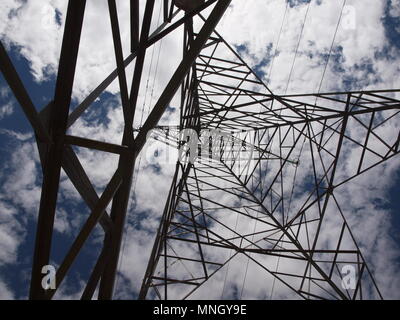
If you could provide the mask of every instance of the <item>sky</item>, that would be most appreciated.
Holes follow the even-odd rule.
[[[350,0],[344,1],[302,0],[233,0],[216,30],[232,45],[275,94],[287,94],[371,89],[400,88],[400,0]],[[27,299],[42,175],[38,154],[32,131],[4,78],[0,78],[0,299]],[[400,193],[399,158],[395,157],[380,167],[357,179],[340,190],[338,196],[346,206],[347,218],[383,292],[384,298],[400,298],[399,259]],[[53,98],[67,2],[63,0],[3,0],[0,4],[0,37],[37,109],[41,110]],[[175,168],[174,160],[167,164],[151,157],[142,156],[136,167],[116,286],[115,298],[132,299],[137,296]],[[107,0],[88,1],[85,14],[71,109],[81,101],[115,68],[111,32],[107,11]],[[134,127],[139,127],[155,102],[181,59],[182,28],[177,30],[148,51],[138,101],[139,108]],[[114,81],[84,115],[71,128],[71,134],[114,143],[120,143],[123,130],[123,117],[120,107],[118,82]],[[63,172],[61,181],[52,251],[52,264],[58,265],[89,211]],[[102,238],[101,229],[97,228],[74,265],[71,275],[64,282],[55,298],[72,300],[77,298],[100,247]],[[100,194],[111,177],[118,160],[115,156],[82,149],[75,149],[95,188]],[[235,291],[243,281],[244,274],[239,260],[208,287],[214,289],[212,298],[237,298]],[[128,1],[117,1],[125,57],[129,49]],[[175,125],[179,122],[179,98],[175,96],[160,123]],[[270,297],[269,283],[254,290],[243,290],[243,298],[264,299]],[[160,20],[160,6],[157,0],[151,31],[155,29]],[[254,268],[253,276],[247,278],[248,288],[256,286],[258,270]],[[274,298],[292,298],[280,285]],[[399,128],[395,122],[383,129],[388,137]],[[345,176],[352,160],[350,155],[341,172]],[[196,298],[210,297],[204,289]],[[232,290],[224,289],[221,280],[227,274],[225,285]],[[127,74],[132,75],[132,63],[127,69]]]

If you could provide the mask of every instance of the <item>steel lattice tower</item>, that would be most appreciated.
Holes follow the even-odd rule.
[[[215,30],[216,25],[230,4],[230,0],[203,0],[178,20],[176,6],[186,2],[163,0],[164,22],[150,35],[155,0],[147,0],[140,29],[139,24],[139,0],[131,0],[131,54],[123,58],[116,4],[114,0],[108,0],[117,68],[73,111],[69,110],[76,63],[85,8],[85,0],[69,1],[54,99],[44,110],[38,113],[2,45],[0,49],[1,70],[35,131],[43,172],[43,180],[30,292],[30,299],[51,299],[56,290],[44,290],[41,285],[41,267],[49,263],[61,168],[63,169],[90,209],[90,214],[57,271],[56,278],[58,288],[94,227],[99,223],[104,231],[103,248],[82,294],[82,299],[91,299],[97,287],[100,299],[112,299],[135,161],[150,136],[184,150],[178,162],[139,295],[139,299],[186,299],[218,276],[240,255],[259,267],[261,277],[267,276],[285,285],[291,294],[306,299],[344,299],[383,298],[345,217],[344,210],[335,194],[336,189],[399,153],[400,129],[388,135],[381,132],[383,127],[399,121],[400,101],[394,97],[400,90],[391,90],[282,95],[275,95]],[[141,128],[134,130],[133,125],[146,50],[182,25],[185,31],[182,60]],[[117,145],[66,134],[68,129],[109,85],[118,78],[125,124],[123,141]],[[119,162],[115,173],[99,198],[72,147],[73,145],[119,155]],[[157,126],[160,119],[174,95],[180,92],[180,126],[172,127]],[[342,265],[352,265],[357,271],[356,288],[343,289]],[[343,174],[339,169],[345,156],[342,151],[350,146],[359,161],[352,164],[351,174]],[[132,86],[129,92],[125,68],[135,60]],[[193,161],[187,160],[190,153],[189,142],[195,136],[200,138],[195,142],[196,154]],[[193,18],[203,21],[197,31]],[[212,11],[206,19],[201,13],[208,8]],[[303,172],[303,179],[296,179],[299,171]],[[112,203],[111,213],[105,210]],[[204,146],[207,152],[197,151]]]

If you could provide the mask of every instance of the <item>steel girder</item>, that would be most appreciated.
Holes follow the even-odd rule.
[[[111,299],[113,295],[115,277],[133,172],[136,158],[145,144],[146,131],[150,130],[155,126],[186,75],[204,44],[229,5],[229,0],[209,0],[196,9],[177,19],[179,10],[175,10],[172,1],[164,0],[164,21],[153,33],[149,34],[153,14],[154,0],[148,0],[144,11],[141,29],[139,33],[139,0],[130,0],[131,52],[125,59],[123,55],[117,10],[115,0],[108,0],[116,63],[117,68],[70,113],[69,111],[86,1],[69,1],[54,99],[38,114],[2,43],[0,47],[1,70],[34,130],[36,135],[44,177],[43,182],[36,236],[30,292],[30,299],[51,299],[57,290],[42,288],[42,267],[49,264],[60,179],[60,173],[63,169],[88,206],[91,212],[56,273],[56,288],[59,287],[95,226],[100,223],[104,231],[104,240],[103,247],[82,294],[82,299],[91,299],[96,289],[99,288],[99,299]],[[192,45],[175,72],[137,137],[134,138],[133,123],[146,50],[210,6],[212,11]],[[123,140],[119,145],[68,135],[67,131],[117,77],[119,82],[125,125]],[[119,155],[119,166],[99,198],[95,190],[73,149],[72,145]],[[128,91],[125,68],[135,59],[135,65],[131,91]],[[105,211],[109,203],[113,203],[110,214]]]
[[[265,296],[272,297],[274,289],[280,283],[279,297],[310,299],[383,299],[381,293],[347,220],[346,208],[340,202],[340,191],[348,182],[397,155],[399,151],[400,128],[398,124],[400,109],[399,90],[386,90],[289,95],[274,95],[218,33],[214,32],[198,57],[191,73],[188,77],[181,120],[181,128],[228,133],[232,136],[240,134],[247,143],[235,148],[218,138],[212,141],[219,156],[212,158],[209,152],[200,152],[193,163],[184,158],[178,164],[140,293],[140,299],[189,299],[206,295],[211,298],[240,298],[246,289],[244,281],[241,289],[233,279],[230,285],[226,283],[229,270],[236,267],[235,276],[241,270],[247,276],[249,266],[258,272],[256,277],[260,283],[255,288],[254,277],[250,291],[268,292]],[[172,127],[158,127],[153,132],[153,138],[175,147],[184,147],[186,140]],[[344,265],[355,267],[358,279],[354,288],[342,287]],[[255,146],[253,156],[245,158],[240,156],[250,144]],[[198,146],[208,144],[208,135],[200,136]],[[351,166],[345,166],[349,153],[355,156]],[[297,172],[302,172],[303,177],[296,179]]]

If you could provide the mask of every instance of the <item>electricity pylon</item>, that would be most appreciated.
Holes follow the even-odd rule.
[[[400,90],[391,90],[285,95],[274,95],[217,32],[213,32],[197,58],[184,82],[179,131],[191,129],[198,134],[179,134],[178,128],[162,127],[154,129],[153,138],[179,148],[184,156],[178,162],[139,297],[143,299],[188,299],[194,297],[219,297],[212,292],[218,282],[225,288],[228,269],[239,255],[245,256],[248,262],[238,268],[244,271],[250,262],[258,267],[257,279],[270,278],[264,291],[268,293],[278,280],[288,290],[282,296],[309,299],[383,299],[382,295],[351,230],[335,191],[344,184],[398,154],[400,138],[398,120],[400,105],[394,94]],[[355,156],[346,172],[341,172],[348,158],[343,149]],[[239,293],[227,295],[232,298],[242,298],[243,288]],[[242,143],[233,143],[237,134],[243,136]],[[348,270],[354,270],[354,279],[347,279]],[[194,150],[196,156],[190,159],[184,157]],[[208,285],[201,296],[195,293]],[[239,291],[235,282],[231,289]],[[387,128],[396,129],[388,132]]]
[[[185,6],[185,1],[162,1],[164,22],[150,35],[155,0],[147,0],[139,29],[139,0],[131,0],[131,53],[124,58],[115,0],[108,0],[117,68],[83,101],[70,112],[71,97],[86,1],[69,0],[54,99],[38,114],[4,47],[0,46],[1,71],[35,131],[43,172],[42,190],[37,227],[30,292],[30,299],[51,299],[69,272],[73,263],[96,225],[100,224],[104,232],[103,246],[82,292],[82,299],[91,299],[97,289],[99,299],[112,299],[135,162],[151,132],[184,151],[178,163],[140,292],[139,298],[188,298],[224,271],[241,254],[257,265],[268,275],[286,285],[289,291],[303,298],[334,298],[347,299],[382,296],[350,229],[335,193],[340,186],[397,154],[399,150],[398,116],[399,102],[395,96],[400,90],[326,93],[295,95],[274,95],[214,29],[230,4],[230,0],[199,1],[197,6]],[[149,48],[184,24],[183,59],[140,128],[134,131],[133,125],[146,52]],[[42,267],[49,265],[61,169],[65,172],[91,211],[83,226],[56,272],[56,289],[42,287]],[[67,131],[116,78],[119,82],[125,126],[123,138],[120,145],[70,135]],[[113,176],[99,198],[73,147],[87,148],[118,155],[119,163]],[[181,112],[179,128],[158,127],[158,123],[171,100],[180,88]],[[340,172],[343,149],[350,145],[357,158],[353,171]],[[342,265],[354,266],[357,276],[355,288],[343,287]],[[192,159],[188,141],[197,135],[196,146],[208,146],[208,152],[196,152]],[[128,91],[126,67],[135,60],[132,85]],[[383,129],[392,124],[397,131],[388,134]],[[205,19],[202,14],[207,8],[211,11]],[[307,173],[296,179],[298,170]],[[178,8],[187,10],[180,18]],[[111,212],[107,213],[107,206],[112,203]]]

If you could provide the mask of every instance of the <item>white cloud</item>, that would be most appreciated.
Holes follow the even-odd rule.
[[[15,148],[9,151],[10,156],[2,165],[0,176],[1,181],[0,190],[0,263],[2,266],[9,265],[15,265],[16,269],[23,258],[19,256],[19,249],[21,244],[24,243],[27,232],[27,225],[28,219],[35,217],[38,209],[39,186],[37,184],[37,157],[34,144],[32,142],[18,141],[19,133],[6,131],[12,136],[14,135],[13,140]],[[4,286],[4,297],[10,296],[8,291]]]
[[[8,288],[10,287],[8,286],[4,283],[2,279],[0,279],[0,300],[12,300],[14,299],[14,295],[12,291]]]
[[[6,129],[0,129],[0,134],[3,134],[16,139],[20,141],[25,141],[33,137],[33,133],[31,132],[23,133]]]
[[[225,37],[231,44],[240,45],[245,45],[247,50],[246,59],[252,66],[256,65],[266,58],[267,46],[272,45],[271,53],[278,52],[273,65],[270,87],[277,93],[284,93],[294,56],[294,51],[297,45],[308,4],[306,3],[296,7],[289,9],[284,23],[278,49],[276,44],[284,13],[285,1],[277,1],[267,2],[258,0],[234,2],[229,12],[224,18],[219,28]],[[345,75],[354,77],[352,84],[353,89],[366,88],[399,87],[399,83],[395,68],[389,68],[388,65],[398,64],[398,53],[391,63],[388,58],[377,58],[375,54],[388,44],[381,18],[384,16],[385,2],[376,0],[360,1],[346,1],[346,6],[352,6],[356,15],[356,28],[348,30],[341,24],[338,30],[333,48],[342,47],[340,67],[344,69],[344,73],[339,73],[333,69],[338,64],[331,58],[323,85],[322,91],[336,90],[344,87],[343,82]],[[340,15],[342,3],[333,1],[312,2],[301,39],[288,93],[309,92],[317,92],[326,60],[321,54],[327,55],[330,49],[335,29]],[[367,75],[371,78],[366,81],[364,72],[356,69],[356,65],[361,66],[370,61],[374,65],[375,73]],[[270,64],[262,66],[262,70],[265,74],[265,79],[269,79]],[[234,21],[241,21],[240,25]]]
[[[6,117],[12,114],[13,112],[13,105],[10,103],[8,103],[0,107],[0,120],[1,120]]]
[[[27,212],[33,215],[36,214],[39,202],[40,190],[37,179],[38,179],[38,157],[36,145],[31,142],[21,144],[21,145],[12,152],[10,161],[7,165],[9,166],[10,173],[3,177],[4,181],[1,188],[4,197],[13,202],[14,204],[19,206]]]
[[[391,16],[395,17],[399,17],[400,15],[400,1],[398,0],[391,0],[391,5],[389,11]]]
[[[4,104],[0,106],[0,120],[1,120],[11,115],[14,111],[14,105],[12,101],[8,101],[11,94],[11,90],[9,88],[5,87],[0,87],[0,97],[2,100],[2,104]]]

